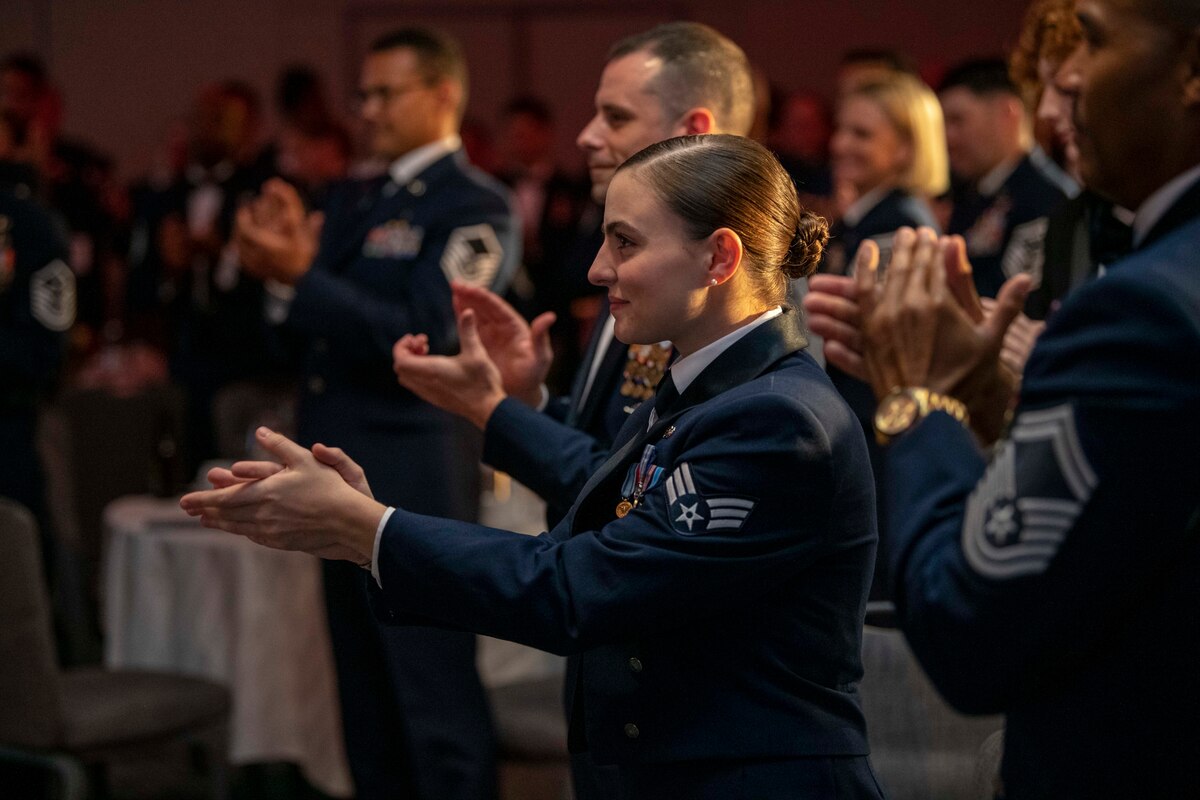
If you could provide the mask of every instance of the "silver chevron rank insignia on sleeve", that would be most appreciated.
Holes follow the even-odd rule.
[[[703,497],[696,489],[689,465],[685,462],[680,464],[665,481],[668,502],[667,509],[668,520],[679,534],[690,535],[719,530],[735,531],[740,530],[756,504],[755,500],[738,496]]]
[[[1099,482],[1079,442],[1072,406],[1065,404],[1053,408],[1022,413],[968,500],[962,535],[962,546],[969,565],[982,576],[996,581],[1040,574],[1048,567]]]

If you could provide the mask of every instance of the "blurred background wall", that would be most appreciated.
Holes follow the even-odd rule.
[[[967,56],[999,54],[1012,44],[1027,0],[994,0],[985,4],[955,0],[672,0],[668,2],[631,2],[627,0],[392,0],[3,0],[0,16],[0,54],[21,50],[41,55],[64,95],[65,133],[91,142],[114,157],[124,178],[141,175],[172,122],[186,115],[197,85],[227,76],[246,79],[269,99],[276,74],[287,64],[309,62],[324,74],[342,110],[352,117],[357,66],[368,43],[379,33],[406,24],[433,24],[461,37],[470,61],[472,88],[469,116],[490,127],[505,100],[519,92],[543,96],[557,112],[560,162],[577,164],[572,137],[590,115],[591,98],[607,47],[618,37],[669,19],[692,19],[712,24],[744,47],[753,62],[782,89],[811,89],[829,95],[840,54],[850,47],[887,46],[908,52],[928,80],[935,80],[945,66]]]

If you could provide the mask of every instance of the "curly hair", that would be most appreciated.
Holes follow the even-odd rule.
[[[1066,59],[1082,39],[1082,31],[1075,12],[1075,0],[1038,0],[1027,11],[1017,45],[1009,60],[1009,72],[1013,81],[1019,88],[1026,105],[1035,107],[1043,87],[1039,71],[1039,63],[1044,60],[1057,67]]]

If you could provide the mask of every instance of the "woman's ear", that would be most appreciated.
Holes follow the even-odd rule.
[[[706,276],[710,285],[717,285],[722,284],[729,280],[740,267],[744,254],[744,248],[741,240],[737,233],[728,228],[719,228],[709,236],[709,246],[711,257]]]

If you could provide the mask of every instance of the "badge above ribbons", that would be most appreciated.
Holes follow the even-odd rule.
[[[696,489],[689,465],[685,462],[680,464],[665,482],[668,500],[667,517],[676,531],[684,535],[693,535],[718,530],[739,531],[757,503],[754,499],[736,496],[704,497]]]

